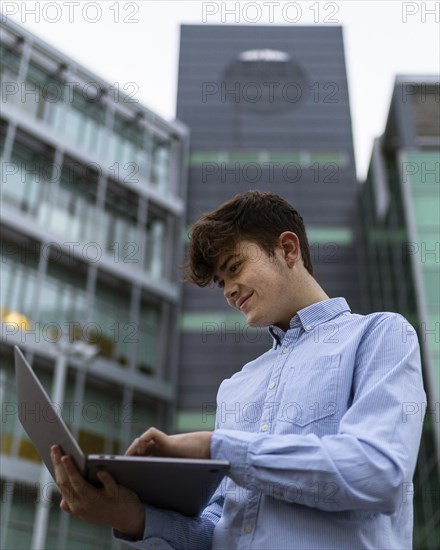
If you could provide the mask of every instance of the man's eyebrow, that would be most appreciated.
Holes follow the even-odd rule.
[[[228,256],[224,263],[219,267],[219,270],[223,272],[226,270],[227,266],[231,259],[238,257],[239,257],[240,254],[236,253]],[[216,283],[218,280],[217,276],[214,276],[213,278],[213,282]]]
[[[235,254],[229,255],[228,257],[219,269],[223,272],[224,271],[225,271],[230,260],[234,258],[239,256],[239,254],[237,253]]]

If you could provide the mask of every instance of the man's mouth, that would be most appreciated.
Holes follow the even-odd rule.
[[[242,300],[239,305],[239,310],[242,310],[243,306],[247,303],[248,299],[254,294],[252,293],[251,293]]]

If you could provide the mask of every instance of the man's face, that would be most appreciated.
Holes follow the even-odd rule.
[[[257,244],[243,239],[234,249],[220,255],[214,275],[214,282],[223,289],[225,298],[230,306],[243,313],[249,325],[255,327],[268,326],[274,324],[286,330],[289,326],[290,319],[296,313],[294,304],[289,296],[295,288],[292,284],[292,272],[287,264],[281,247],[275,249],[275,255],[271,257]]]

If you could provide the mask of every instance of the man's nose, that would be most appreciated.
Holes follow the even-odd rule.
[[[232,282],[225,282],[224,285],[224,296],[228,301],[231,300],[235,299],[237,295],[237,284]]]

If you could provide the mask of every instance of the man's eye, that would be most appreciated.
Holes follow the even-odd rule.
[[[241,263],[236,263],[231,266],[230,271],[233,273],[237,270],[240,264]]]

